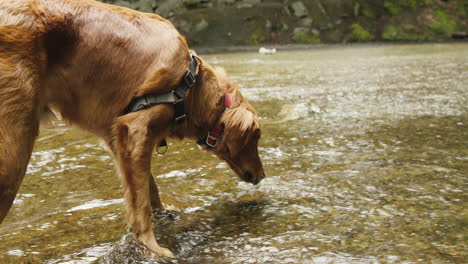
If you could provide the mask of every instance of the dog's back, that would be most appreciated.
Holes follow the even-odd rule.
[[[97,134],[101,134],[111,125],[112,119],[121,112],[142,85],[142,81],[163,65],[167,72],[159,72],[168,80],[174,79],[171,74],[178,76],[182,74],[180,65],[186,55],[179,50],[188,50],[185,41],[170,23],[156,15],[143,13],[94,1],[72,0],[17,0],[9,3],[0,2],[0,20],[3,28],[9,29],[0,31],[0,42],[13,41],[12,46],[19,47],[13,53],[13,57],[22,52],[28,51],[27,56],[34,57],[32,62],[26,63],[37,68],[40,80],[39,101],[45,109],[49,107],[60,113],[65,119]],[[30,46],[18,45],[20,41],[27,42]],[[1,52],[0,57],[6,58],[5,52]],[[1,44],[0,49],[7,48],[5,44]]]

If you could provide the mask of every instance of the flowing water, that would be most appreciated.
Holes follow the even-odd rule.
[[[258,186],[241,183],[225,164],[209,154],[200,152],[193,141],[171,142],[166,156],[153,156],[153,172],[159,184],[163,201],[176,209],[156,218],[154,226],[159,242],[173,251],[177,258],[170,263],[307,263],[313,264],[350,263],[468,263],[467,196],[468,156],[468,44],[453,44],[341,46],[327,47],[296,51],[281,50],[270,57],[256,53],[211,54],[203,57],[214,65],[224,67],[258,110],[263,129],[260,152],[268,175]],[[155,259],[141,256],[145,251],[126,230],[122,191],[110,157],[101,143],[93,136],[62,125],[41,130],[27,174],[13,207],[0,229],[0,263],[154,263]]]

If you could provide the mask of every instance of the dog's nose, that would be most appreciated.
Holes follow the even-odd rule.
[[[258,183],[259,182],[256,182],[252,174],[253,173],[247,172],[245,172],[243,176],[244,180],[248,182],[253,183],[254,185]]]
[[[243,176],[243,178],[247,181],[251,182],[253,177],[252,178],[252,174],[249,172],[245,172]]]
[[[265,177],[264,172],[261,177],[254,177],[252,173],[251,172],[247,172],[245,173],[244,173],[243,177],[245,181],[249,182],[255,185],[257,185],[264,177],[264,175]]]

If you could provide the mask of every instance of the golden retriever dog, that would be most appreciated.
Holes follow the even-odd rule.
[[[256,184],[264,177],[264,170],[258,154],[259,124],[255,110],[241,94],[237,86],[230,81],[222,70],[213,69],[209,64],[191,53],[184,39],[171,23],[155,14],[143,13],[90,0],[1,0],[0,5],[0,224],[11,207],[25,174],[35,140],[38,135],[40,118],[46,113],[57,112],[67,121],[93,133],[105,141],[114,156],[124,189],[128,226],[140,241],[159,257],[173,257],[171,251],[158,245],[151,224],[153,210],[163,209],[156,184],[150,172],[152,151],[167,137],[188,138],[200,141],[205,150],[213,153],[226,162],[242,180]]]

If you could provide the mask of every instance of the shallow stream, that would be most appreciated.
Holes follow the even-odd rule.
[[[170,248],[176,255],[175,263],[304,263],[308,264],[371,263],[468,263],[467,179],[468,173],[468,43],[454,44],[334,46],[294,51],[279,50],[276,54],[268,56],[253,52],[201,55],[212,64],[224,67],[258,110],[263,128],[260,152],[268,175],[258,186],[241,183],[225,164],[208,154],[199,151],[194,142],[170,142],[167,155],[153,155],[153,172],[158,182],[163,202],[178,209],[155,219],[155,229],[160,243]],[[153,263],[154,259],[142,257],[139,253],[144,251],[126,231],[122,191],[109,154],[95,136],[61,125],[41,131],[24,181],[13,207],[0,229],[0,263]]]

